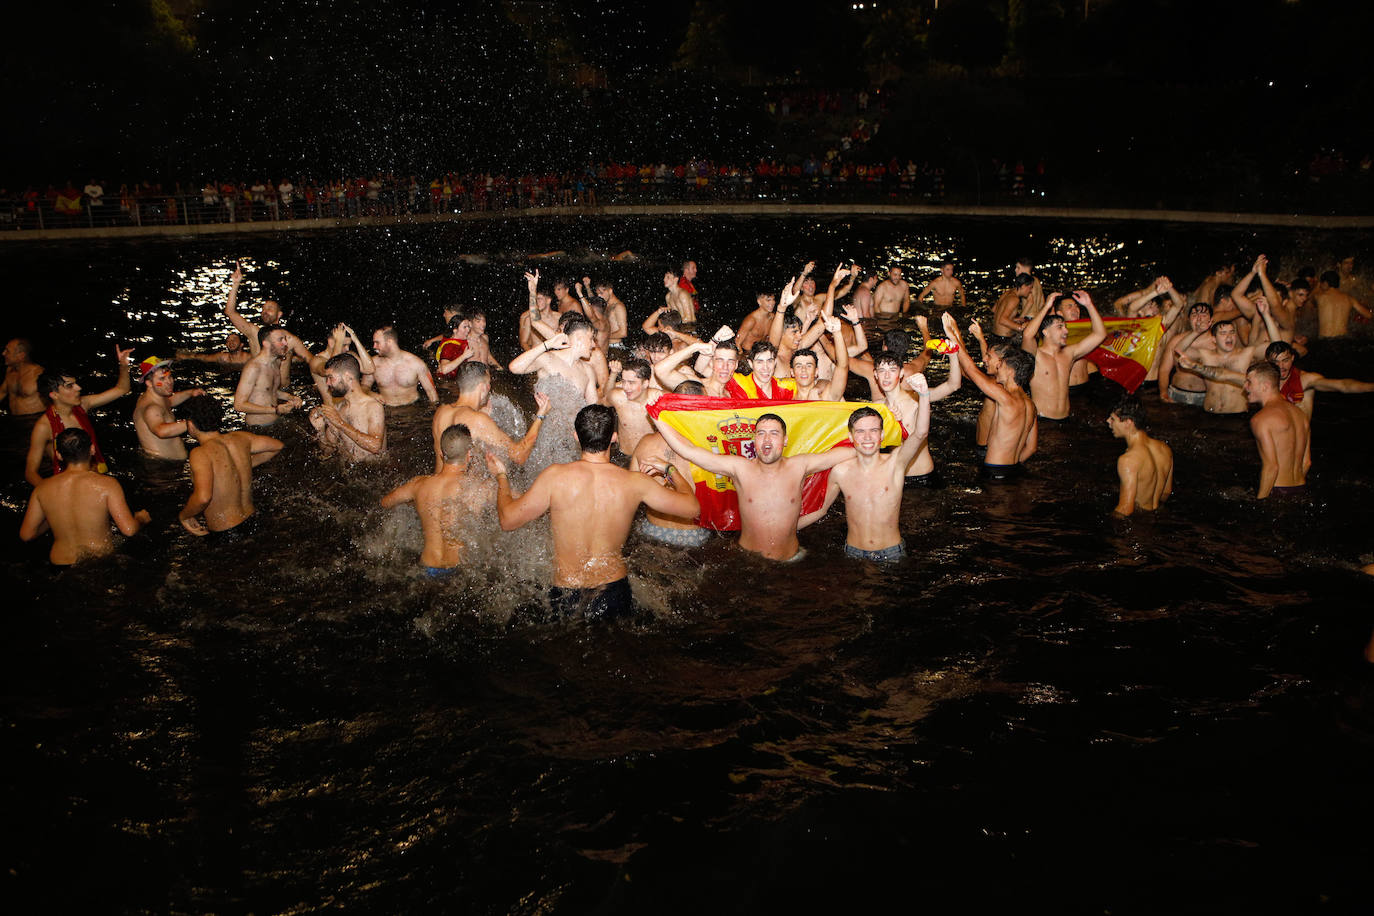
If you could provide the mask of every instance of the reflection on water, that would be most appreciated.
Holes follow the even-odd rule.
[[[133,504],[149,508],[157,522],[114,556],[83,569],[49,573],[42,545],[13,546],[3,563],[13,596],[4,662],[5,852],[12,897],[119,911],[278,912],[769,910],[834,902],[863,911],[894,896],[947,911],[1046,899],[1096,911],[1306,910],[1322,899],[1349,910],[1371,850],[1348,826],[1370,816],[1374,710],[1358,649],[1369,636],[1371,588],[1356,568],[1370,559],[1367,450],[1374,398],[1325,394],[1316,412],[1314,502],[1286,509],[1249,500],[1258,468],[1247,426],[1152,404],[1153,431],[1176,451],[1176,496],[1158,516],[1112,521],[1114,443],[1104,425],[1113,397],[1101,388],[1075,394],[1075,419],[1046,433],[1033,475],[1012,487],[981,485],[971,441],[978,402],[970,389],[936,407],[931,443],[950,485],[908,498],[902,520],[914,557],[894,570],[844,560],[839,512],[803,533],[810,563],[781,572],[719,537],[691,553],[632,541],[628,565],[644,617],[622,627],[532,623],[549,571],[546,527],[501,534],[490,512],[471,520],[468,567],[439,582],[418,575],[419,528],[412,509],[381,510],[380,496],[433,464],[427,407],[390,409],[390,457],[359,468],[320,458],[299,415],[277,423],[287,448],[256,478],[257,538],[220,544],[184,536],[174,519],[190,488],[184,468],[135,460],[128,398],[97,421]],[[737,319],[760,280],[782,278],[809,258],[900,259],[915,282],[952,252],[977,316],[985,313],[1021,253],[1040,259],[1048,289],[1085,285],[1100,301],[1166,272],[1188,287],[1221,251],[1266,246],[1272,260],[1330,242],[1131,228],[1131,235],[975,224],[938,232],[899,223],[578,223],[525,230],[455,228],[234,241],[243,251],[160,244],[5,252],[7,276],[29,301],[25,332],[92,379],[108,377],[112,341],[134,340],[159,353],[220,345],[222,294],[235,257],[243,257],[247,313],[267,294],[283,300],[291,327],[316,344],[339,317],[363,330],[395,318],[408,348],[439,330],[439,306],[456,299],[486,307],[496,354],[509,359],[524,265],[495,257],[470,265],[459,254],[560,248],[574,230],[589,249],[640,251],[639,266],[575,258],[543,265],[543,275],[611,276],[635,319],[661,300],[661,263],[695,254],[711,319]],[[28,494],[19,474],[28,424],[4,419],[4,499],[12,531]],[[1334,376],[1371,377],[1366,339],[1317,349],[1309,367]],[[231,400],[235,375],[182,363],[180,382]],[[497,391],[528,413],[529,383],[497,373]],[[497,415],[518,436],[514,408]]]

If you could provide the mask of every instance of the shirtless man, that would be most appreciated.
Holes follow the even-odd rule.
[[[895,561],[907,556],[906,543],[900,532],[899,517],[907,467],[924,444],[929,432],[930,400],[925,377],[919,374],[911,379],[919,406],[907,420],[912,423],[912,430],[902,445],[887,455],[880,452],[883,436],[883,416],[872,407],[860,407],[848,419],[849,439],[854,443],[855,457],[836,466],[830,471],[825,505],[820,512],[805,516],[799,524],[803,526],[825,511],[839,493],[844,494],[847,525],[845,553],[850,558],[881,562]]]
[[[491,368],[503,368],[490,352],[489,337],[486,332],[487,322],[487,316],[484,310],[480,308],[471,308],[465,312],[469,321],[469,346],[473,352],[471,359],[484,362]]]
[[[16,338],[9,341],[3,351],[6,369],[5,386],[9,410],[12,415],[19,416],[35,414],[44,410],[44,404],[38,392],[37,381],[44,368],[32,361],[32,345],[26,338]]]
[[[832,334],[838,361],[830,378],[818,378],[819,363],[816,352],[806,347],[793,351],[790,362],[792,375],[797,387],[794,398],[800,400],[819,400],[832,401],[843,400],[849,374],[848,369],[849,359],[841,331],[841,321],[833,317],[825,317],[823,327]]]
[[[277,455],[284,444],[279,440],[244,430],[222,433],[223,407],[214,397],[202,395],[189,399],[185,408],[189,432],[199,444],[191,450],[189,460],[193,490],[178,518],[183,527],[195,537],[231,530],[249,519],[255,513],[251,487],[252,470]]]
[[[1370,309],[1353,297],[1339,288],[1341,280],[1337,271],[1326,271],[1320,275],[1319,280],[1311,296],[1316,305],[1318,322],[1318,336],[1323,338],[1343,336],[1347,333],[1352,310],[1367,321],[1372,317]]]
[[[616,410],[618,421],[618,438],[621,451],[627,455],[632,455],[642,437],[652,431],[649,419],[645,411],[646,406],[656,400],[660,392],[654,391],[648,383],[653,371],[646,360],[631,359],[622,364],[616,360],[611,360],[606,395],[603,400]],[[619,386],[614,382],[617,377],[621,380]]]
[[[246,345],[244,336],[235,331],[227,334],[225,339],[226,349],[221,352],[200,352],[181,349],[176,351],[176,360],[189,359],[229,366],[240,366],[251,358],[251,353]]]
[[[1264,352],[1265,357],[1280,373],[1280,391],[1288,402],[1298,405],[1310,419],[1313,415],[1316,391],[1325,391],[1345,393],[1374,393],[1374,383],[1350,379],[1331,379],[1319,373],[1302,370],[1295,367],[1294,362],[1298,355],[1293,345],[1281,341],[1271,342]]]
[[[887,277],[875,286],[873,305],[875,316],[879,318],[890,318],[907,312],[911,304],[911,292],[909,284],[902,279],[902,269],[895,265],[888,268]]]
[[[1112,514],[1118,516],[1129,516],[1137,509],[1153,511],[1172,493],[1173,453],[1166,444],[1150,437],[1145,431],[1146,417],[1144,406],[1137,397],[1125,397],[1109,416],[1107,422],[1113,436],[1126,441],[1127,449],[1117,460],[1117,470],[1120,486],[1118,502]]]
[[[329,360],[325,367],[328,391],[335,403],[319,405],[310,412],[310,420],[327,455],[338,453],[350,461],[370,460],[382,456],[386,448],[385,409],[380,399],[361,386],[361,371],[357,358],[350,354],[342,354]]]
[[[853,448],[843,447],[820,453],[783,457],[788,435],[785,422],[775,414],[765,413],[756,419],[753,443],[755,458],[712,452],[693,444],[666,422],[658,423],[659,432],[673,451],[707,471],[731,477],[737,491],[741,525],[740,547],[773,560],[788,561],[797,558],[801,551],[797,536],[804,481],[811,474],[831,468],[856,454]]]
[[[457,376],[459,395],[454,403],[440,405],[436,410],[431,424],[436,460],[435,475],[443,470],[445,460],[443,455],[441,438],[445,430],[454,425],[461,425],[468,429],[471,436],[489,450],[496,450],[508,456],[515,464],[524,465],[535,445],[549,408],[549,398],[540,392],[535,394],[536,414],[521,441],[512,440],[494,421],[489,414],[491,379],[489,368],[484,363],[468,362],[460,369]]]
[[[756,296],[757,307],[742,320],[735,336],[736,342],[741,350],[747,350],[756,342],[767,337],[771,327],[777,302],[776,293],[765,291],[757,291]]]
[[[715,397],[727,397],[732,396],[727,389],[735,373],[739,360],[739,350],[735,340],[724,339],[708,341],[669,355],[653,366],[654,375],[664,390],[673,390],[684,381],[702,381],[707,395]],[[706,356],[710,357],[708,375],[703,379],[683,365],[690,360],[698,364]]]
[[[895,354],[887,353],[878,355],[875,365],[875,383],[882,401],[902,423],[909,430],[918,405],[916,400],[902,388],[914,390],[914,379],[919,375],[923,380],[925,375],[918,373],[903,376],[902,367]],[[924,441],[914,452],[905,470],[906,477],[903,482],[905,488],[936,488],[942,486],[928,443]],[[962,381],[961,367],[956,357],[950,360],[950,370],[947,380],[935,389],[927,389],[927,396],[932,403],[949,396],[960,388]]]
[[[553,296],[556,310],[561,314],[576,312],[582,314],[586,317],[581,305],[577,299],[573,297],[572,292],[573,284],[565,280],[556,280],[553,287]]]
[[[993,334],[1004,337],[1019,336],[1027,323],[1027,319],[1020,317],[1033,287],[1033,279],[1027,274],[1018,274],[1013,281],[1013,286],[1000,296],[993,309]]]
[[[389,324],[377,329],[374,333],[373,342],[375,354],[373,376],[382,403],[387,406],[402,406],[414,403],[418,400],[417,385],[423,390],[430,403],[434,403],[438,400],[432,376],[424,361],[412,353],[400,349],[398,333],[394,326]]]
[[[774,378],[778,359],[777,347],[767,341],[760,341],[748,352],[752,371],[750,376],[735,372],[726,386],[726,396],[753,399],[787,400],[795,397],[797,385],[795,378]]]
[[[116,347],[117,379],[115,386],[96,394],[82,395],[80,386],[72,376],[58,370],[45,371],[38,379],[38,390],[49,405],[43,414],[34,422],[25,464],[25,479],[35,487],[43,480],[40,470],[45,453],[51,458],[53,475],[59,473],[63,466],[63,459],[55,447],[55,438],[66,429],[79,428],[85,430],[92,444],[95,470],[106,474],[108,468],[88,414],[91,410],[109,403],[128,393],[131,389],[128,359],[133,350]]]
[[[131,512],[120,484],[116,479],[93,469],[96,454],[91,438],[82,428],[65,429],[56,436],[55,448],[65,469],[50,478],[39,481],[30,497],[19,534],[22,540],[29,542],[51,528],[55,539],[48,558],[53,565],[64,566],[111,553],[114,547],[109,528],[111,520],[124,536],[131,536],[151,520],[147,511]]]
[[[1246,409],[1246,400],[1237,388],[1225,380],[1225,370],[1242,373],[1257,359],[1262,358],[1265,344],[1261,343],[1243,347],[1239,346],[1237,330],[1232,322],[1224,321],[1212,324],[1211,332],[1215,349],[1207,349],[1188,345],[1186,338],[1182,346],[1187,347],[1181,357],[1176,353],[1176,360],[1179,366],[1202,377],[1207,384],[1203,407],[1208,413],[1223,414],[1243,413]],[[1258,303],[1258,309],[1266,324],[1272,337],[1277,339],[1278,333],[1265,300],[1261,297]]]
[[[1034,265],[1032,259],[1028,256],[1023,256],[1017,259],[1014,268],[1014,275],[1019,276],[1023,275],[1031,277],[1032,285],[1028,296],[1023,304],[1020,317],[1028,319],[1039,312],[1044,303],[1045,298],[1041,281],[1034,273]]]
[[[243,275],[237,263],[231,278],[231,287],[224,308],[224,313],[235,327],[249,342],[252,356],[257,356],[262,348],[262,338],[261,331],[264,326],[281,328],[288,342],[288,354],[278,362],[276,368],[280,375],[278,388],[286,388],[290,382],[290,358],[292,353],[308,365],[311,354],[300,339],[295,335],[281,327],[282,313],[279,303],[274,300],[264,300],[261,309],[261,326],[245,319],[237,309],[237,296]]]
[[[665,299],[667,308],[676,312],[681,318],[683,324],[694,324],[696,319],[691,296],[688,292],[679,285],[681,275],[672,269],[668,269],[664,275],[663,282],[666,290]]]
[[[1093,327],[1087,336],[1071,347],[1067,344],[1068,330],[1063,316],[1051,313],[1060,295],[1051,293],[1044,307],[1022,332],[1022,349],[1034,357],[1035,369],[1031,385],[1031,395],[1041,418],[1056,421],[1066,420],[1070,412],[1069,389],[1073,364],[1086,356],[1106,338],[1106,328],[1089,295],[1083,289],[1073,292],[1073,300],[1088,312]],[[1037,335],[1041,336],[1041,343],[1036,344]]]
[[[854,289],[851,301],[860,318],[875,318],[874,293],[879,278],[876,273],[866,274],[859,282]],[[852,266],[856,273],[859,269],[856,264]]]
[[[957,293],[960,309],[967,307],[966,294],[962,282],[954,276],[954,263],[950,260],[944,260],[941,265],[939,275],[926,285],[913,297],[913,301],[918,304],[924,299],[927,293],[932,294],[934,306],[939,309],[947,309],[953,305]]]
[[[631,614],[633,604],[622,550],[639,505],[676,517],[694,517],[700,509],[693,487],[674,467],[656,469],[671,482],[672,488],[661,486],[646,473],[633,473],[610,463],[610,449],[616,438],[614,409],[591,403],[578,412],[574,425],[581,453],[580,460],[545,468],[526,492],[516,497],[511,493],[504,464],[489,451],[485,460],[497,480],[497,511],[502,530],[512,531],[548,513],[551,521],[554,552],[553,586],[548,594],[553,611],[560,616],[576,614],[592,618],[609,618]]]
[[[947,312],[941,315],[947,338],[958,346],[957,356],[962,370],[996,406],[991,422],[982,475],[989,480],[1005,480],[1021,472],[1023,463],[1035,453],[1038,445],[1038,429],[1036,404],[1027,390],[1035,371],[1035,361],[1031,354],[1023,350],[1010,350],[998,361],[995,378],[990,378],[975,365],[953,318]]]
[[[246,423],[251,426],[265,426],[275,422],[277,417],[303,405],[303,401],[298,397],[280,388],[282,377],[279,367],[282,361],[289,358],[290,346],[288,336],[283,328],[268,325],[258,331],[260,348],[254,357],[244,364],[234,398],[234,408],[244,414]]]
[[[148,457],[179,461],[186,460],[187,452],[182,436],[190,433],[190,423],[186,420],[176,420],[171,410],[190,398],[205,394],[204,390],[198,388],[175,392],[171,360],[161,360],[150,356],[140,364],[140,379],[146,387],[134,407],[133,422],[141,449]]]
[[[472,435],[466,425],[454,424],[444,429],[439,438],[443,464],[433,475],[415,477],[386,494],[381,501],[382,508],[389,509],[402,504],[413,504],[420,520],[424,544],[419,560],[425,575],[434,578],[441,578],[453,572],[462,561],[463,545],[460,536],[463,520],[478,514],[491,499],[490,485],[476,485],[470,476]]]
[[[1161,401],[1199,407],[1205,403],[1206,388],[1205,379],[1177,364],[1177,353],[1186,341],[1193,341],[1192,346],[1214,348],[1214,340],[1208,332],[1212,325],[1213,314],[1211,306],[1200,301],[1189,308],[1189,327],[1180,331],[1169,330],[1158,346],[1162,352],[1158,362],[1158,382]]]
[[[580,315],[570,316],[566,326],[568,330],[557,334],[540,344],[525,351],[510,363],[509,370],[512,374],[521,375],[537,372],[539,378],[552,374],[561,375],[580,392],[589,404],[597,403],[599,393],[596,378],[589,364],[593,347],[594,330],[590,322]]]
[[[309,364],[309,371],[322,399],[328,400],[329,396],[325,374],[325,367],[329,359],[344,353],[352,353],[359,361],[365,383],[373,373],[374,367],[372,359],[351,328],[347,324],[339,323],[331,332],[325,347],[321,352],[312,355]]]
[[[1300,495],[1305,485],[1306,474],[1311,467],[1310,425],[1307,415],[1299,408],[1286,400],[1279,389],[1279,372],[1273,365],[1261,359],[1246,370],[1245,395],[1249,403],[1258,404],[1260,408],[1250,419],[1250,426],[1256,441],[1261,461],[1260,481],[1256,495],[1259,500],[1272,495]]]
[[[602,280],[595,283],[594,288],[595,294],[605,302],[605,310],[607,325],[607,338],[608,346],[621,345],[628,333],[627,312],[626,304],[616,295],[610,281]]]
[[[1188,298],[1193,303],[1201,302],[1214,305],[1217,289],[1222,286],[1229,286],[1233,282],[1236,268],[1234,264],[1225,264],[1217,269],[1205,279],[1201,283]]]
[[[548,293],[539,287],[540,274],[537,270],[531,273],[527,271],[525,275],[528,291],[528,308],[521,315],[518,325],[518,341],[523,350],[528,350],[538,345],[541,340],[531,325],[546,319],[554,320],[557,312],[552,305],[552,300]]]

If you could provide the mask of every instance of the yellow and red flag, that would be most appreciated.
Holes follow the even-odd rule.
[[[851,414],[860,407],[874,407],[884,419],[883,447],[900,445],[907,433],[886,406],[880,403],[748,399],[664,394],[646,408],[650,416],[673,427],[695,445],[719,454],[732,454],[752,459],[754,430],[758,417],[769,412],[781,417],[787,425],[787,438],[783,456],[824,452],[837,447],[851,445],[847,424]],[[717,530],[738,530],[740,526],[738,500],[732,479],[691,465],[691,477],[702,509],[697,524]],[[819,509],[823,502],[829,471],[811,475],[804,483],[801,515]]]
[[[1129,392],[1133,392],[1144,382],[1155,357],[1156,350],[1164,334],[1160,316],[1138,318],[1104,318],[1108,336],[1086,358],[1096,365],[1103,376],[1121,385]],[[1091,333],[1091,322],[1086,320],[1066,322],[1068,333],[1067,346],[1073,346]]]

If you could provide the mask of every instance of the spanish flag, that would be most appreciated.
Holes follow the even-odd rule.
[[[769,413],[782,417],[788,428],[784,456],[821,452],[851,444],[847,425],[850,415],[860,407],[872,407],[882,414],[884,425],[883,447],[900,445],[907,433],[885,405],[879,403],[748,399],[664,394],[646,408],[649,415],[661,423],[667,423],[694,444],[718,454],[733,454],[752,459],[754,429],[758,416]],[[740,530],[740,521],[737,495],[731,479],[691,465],[691,475],[701,507],[698,525],[717,530]],[[819,509],[824,500],[829,471],[811,475],[804,483],[801,515]]]
[[[1103,376],[1116,382],[1132,394],[1144,382],[1154,359],[1156,350],[1163,336],[1162,319],[1158,316],[1143,318],[1103,318],[1108,335],[1086,358],[1096,365]],[[1067,346],[1073,346],[1091,333],[1091,321],[1079,320],[1066,323],[1068,330]]]

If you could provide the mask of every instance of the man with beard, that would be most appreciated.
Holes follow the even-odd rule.
[[[188,359],[230,366],[240,366],[251,358],[251,353],[247,346],[243,335],[235,331],[227,334],[225,340],[226,349],[221,352],[204,352],[185,350],[176,350],[176,360]]]
[[[385,411],[381,400],[361,387],[361,369],[357,358],[350,354],[341,354],[330,359],[325,365],[327,390],[335,402],[314,408],[310,414],[310,420],[327,454],[338,453],[350,461],[368,460],[382,456],[386,448]]]
[[[438,400],[432,376],[425,362],[414,354],[400,349],[398,333],[394,325],[387,324],[377,329],[374,334],[373,342],[375,355],[373,375],[380,398],[386,406],[405,406],[418,401],[417,384],[432,404]]]
[[[4,356],[6,368],[5,385],[9,411],[16,416],[36,414],[44,410],[43,401],[39,394],[37,382],[44,368],[32,361],[32,344],[25,338],[16,338],[9,341],[4,350]]]
[[[277,367],[280,377],[278,385],[284,388],[290,384],[290,359],[292,353],[308,364],[311,354],[300,339],[295,335],[281,327],[283,316],[279,303],[274,300],[264,300],[261,309],[261,325],[249,321],[237,311],[237,296],[243,275],[237,263],[231,279],[231,288],[224,307],[224,312],[234,326],[249,342],[253,356],[257,355],[262,347],[262,328],[267,327],[281,328],[288,343],[288,353],[278,362]]]
[[[251,426],[266,426],[276,421],[277,417],[301,406],[303,402],[300,398],[281,389],[282,379],[280,364],[289,357],[289,338],[284,329],[270,325],[258,330],[259,349],[256,355],[244,364],[234,398],[234,408],[244,414],[246,423]]]

